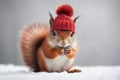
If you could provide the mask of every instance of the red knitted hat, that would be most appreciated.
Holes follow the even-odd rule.
[[[51,31],[58,30],[64,30],[73,31],[71,32],[75,33],[75,25],[74,20],[71,19],[71,18],[73,15],[73,9],[70,5],[66,4],[59,6],[56,11],[57,16],[58,15],[55,19],[51,28]]]

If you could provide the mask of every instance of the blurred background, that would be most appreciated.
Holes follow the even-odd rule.
[[[80,18],[77,20],[76,25],[76,33],[78,40],[79,47],[79,51],[76,58],[76,64],[82,66],[93,66],[100,65],[113,66],[120,65],[120,4],[120,0],[0,0],[0,64],[8,64],[23,65],[23,64],[18,47],[19,39],[19,33],[23,26],[30,23],[31,22],[35,21],[40,22],[44,22],[48,24],[49,24],[49,17],[48,12],[52,13],[55,18],[56,16],[55,11],[57,6],[63,3],[67,3],[72,5],[74,9],[74,14],[73,18],[80,15]]]

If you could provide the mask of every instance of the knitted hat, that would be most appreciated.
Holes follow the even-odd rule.
[[[66,4],[59,6],[56,11],[57,17],[55,19],[51,28],[51,31],[58,30],[64,30],[73,31],[71,32],[75,33],[75,25],[74,20],[71,19],[71,18],[73,15],[73,9],[70,5]]]

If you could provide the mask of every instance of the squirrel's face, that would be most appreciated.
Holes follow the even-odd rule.
[[[50,33],[50,34],[48,38],[50,40],[48,40],[50,45],[53,47],[63,47],[74,46],[76,44],[76,40],[75,35],[70,31],[60,30],[56,30],[51,32]]]

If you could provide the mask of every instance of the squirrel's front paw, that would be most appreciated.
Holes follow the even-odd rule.
[[[66,55],[70,53],[71,52],[71,48],[70,47],[66,47],[65,49],[64,47],[64,54]]]
[[[63,55],[64,51],[64,49],[60,48],[57,50],[59,55]]]

